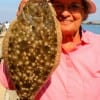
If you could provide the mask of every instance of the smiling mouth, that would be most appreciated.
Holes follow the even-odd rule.
[[[74,21],[70,20],[64,20],[60,22],[62,23],[60,24],[70,24]]]

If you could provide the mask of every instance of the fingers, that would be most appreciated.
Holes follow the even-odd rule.
[[[27,2],[28,1],[30,0],[21,0],[21,1],[18,8],[16,15],[19,16],[21,12],[23,9],[23,8]],[[50,0],[46,0],[49,2],[50,2]]]
[[[27,2],[29,0],[21,0],[21,1],[18,8],[16,15],[19,16],[21,12],[23,9],[23,8]]]

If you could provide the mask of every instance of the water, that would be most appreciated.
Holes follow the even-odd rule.
[[[93,25],[89,24],[91,25],[83,24],[82,27],[86,30],[91,31],[97,34],[100,34],[100,25]]]

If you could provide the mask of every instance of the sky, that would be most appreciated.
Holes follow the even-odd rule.
[[[15,19],[17,10],[18,8],[18,6],[21,0],[0,0],[0,21],[1,23],[7,21],[11,22],[11,21]],[[100,0],[94,0],[95,4],[96,2],[97,10],[95,14],[90,14],[87,20],[94,21],[94,20],[97,21],[99,20],[100,22],[100,5],[99,7],[100,3]]]

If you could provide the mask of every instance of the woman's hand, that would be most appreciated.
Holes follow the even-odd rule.
[[[23,8],[28,1],[29,0],[21,0],[21,1],[18,8],[16,16],[17,15],[18,16],[19,14],[20,16],[20,14],[23,9]],[[46,0],[49,2],[51,0]]]
[[[17,14],[15,15],[19,16],[21,12],[23,9],[23,8],[27,2],[29,0],[22,0],[19,5],[17,12]]]

